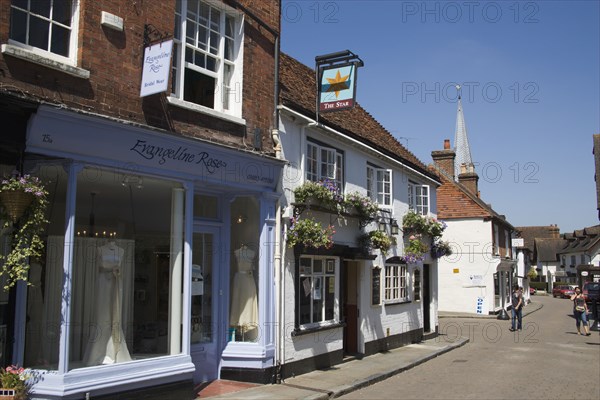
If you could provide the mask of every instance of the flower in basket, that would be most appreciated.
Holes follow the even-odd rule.
[[[432,258],[436,259],[439,258],[452,255],[452,250],[449,242],[440,240],[435,240],[431,248],[431,254]]]
[[[427,245],[422,241],[422,234],[414,234],[409,237],[408,245],[404,248],[404,256],[400,257],[407,263],[415,263],[421,261],[425,258],[425,253],[430,250]]]
[[[360,219],[367,220],[372,220],[376,218],[378,214],[379,208],[378,204],[368,197],[364,196],[357,192],[351,192],[346,195],[344,202],[346,209],[354,207]]]
[[[3,228],[12,228],[11,235],[11,251],[6,255],[0,255],[0,261],[3,265],[0,269],[0,276],[4,275],[6,279],[5,290],[9,289],[19,280],[27,281],[29,266],[29,259],[35,257],[41,257],[44,245],[41,235],[45,226],[48,222],[45,216],[45,212],[48,204],[47,192],[38,177],[14,174],[13,176],[0,181],[0,220]]]
[[[289,247],[292,247],[296,245],[302,245],[306,247],[321,248],[319,247],[330,248],[333,246],[333,234],[335,234],[334,226],[330,225],[325,228],[317,221],[312,218],[304,218],[302,219],[292,218],[290,228],[287,233],[287,242]]]
[[[297,203],[307,203],[313,200],[323,207],[333,209],[337,209],[343,200],[335,184],[332,181],[327,180],[319,182],[308,181],[294,189],[294,198]]]
[[[0,378],[2,385],[3,389],[14,389],[14,399],[26,399],[28,390],[28,379],[30,378],[30,374],[29,370],[19,367],[13,365],[8,367],[0,369]]]
[[[403,230],[405,234],[411,234],[416,233],[430,236],[434,238],[440,237],[447,226],[445,222],[436,219],[431,217],[427,217],[417,213],[413,210],[411,210],[403,217]]]
[[[394,242],[394,239],[388,236],[383,232],[377,230],[361,235],[358,239],[359,245],[369,251],[375,249],[381,250],[383,254],[387,253]]]

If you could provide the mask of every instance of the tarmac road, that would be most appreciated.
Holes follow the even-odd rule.
[[[589,336],[578,336],[572,312],[572,303],[567,299],[560,299],[549,296],[532,296],[532,301],[542,304],[542,308],[524,317],[522,332],[509,332],[510,321],[491,319],[459,318],[440,318],[440,341],[452,341],[461,336],[470,338],[470,343],[376,384],[341,397],[343,399],[532,399],[561,399],[600,400],[600,336],[596,325]]]

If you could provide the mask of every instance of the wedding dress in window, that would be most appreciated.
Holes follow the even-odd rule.
[[[258,322],[258,313],[257,292],[255,280],[253,274],[253,267],[255,252],[246,246],[243,246],[234,252],[237,262],[237,270],[234,276],[232,286],[232,300],[230,316],[230,326],[243,326],[245,331],[255,328]]]
[[[94,317],[88,345],[84,359],[86,365],[90,366],[104,364],[111,364],[130,361],[131,357],[126,343],[122,325],[123,292],[122,265],[124,250],[112,242],[98,248],[97,255],[97,273]]]

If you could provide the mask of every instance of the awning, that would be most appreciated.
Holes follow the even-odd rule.
[[[511,260],[502,260],[498,265],[496,270],[497,272],[508,271],[508,272],[512,271],[513,268],[516,267],[516,262]]]

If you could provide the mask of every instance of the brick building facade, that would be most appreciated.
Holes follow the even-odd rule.
[[[38,377],[30,397],[49,399],[105,396],[184,381],[197,383],[212,379],[243,374],[257,381],[271,381],[273,366],[273,329],[272,248],[277,185],[283,164],[277,157],[277,113],[276,102],[280,16],[280,2],[275,0],[169,0],[157,2],[90,0],[45,2],[2,0],[0,4],[0,113],[4,126],[0,141],[0,176],[31,174],[40,177],[48,193],[44,252],[28,262],[30,287],[20,282],[0,294],[1,365],[17,364],[34,369]],[[141,97],[143,66],[156,68],[168,77],[167,90]],[[27,220],[25,215],[1,231],[0,254],[5,256],[13,250],[12,233]],[[159,62],[173,41],[169,63]],[[161,57],[151,58],[146,51],[158,47]]]

